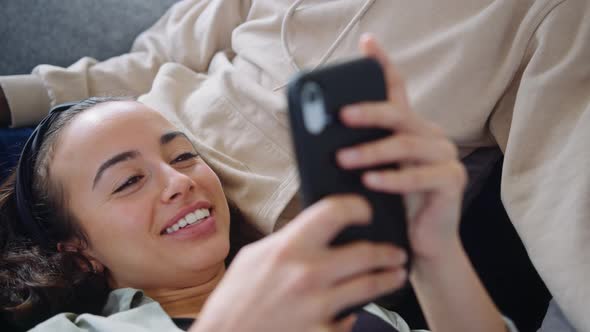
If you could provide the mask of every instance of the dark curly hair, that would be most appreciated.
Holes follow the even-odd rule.
[[[91,263],[79,252],[57,251],[57,243],[75,238],[86,244],[88,239],[73,216],[68,212],[66,199],[61,185],[49,178],[49,168],[62,131],[78,114],[99,104],[110,101],[124,100],[124,98],[102,97],[104,98],[91,98],[77,104],[62,113],[51,126],[43,137],[43,144],[37,156],[33,181],[34,210],[45,217],[41,222],[52,231],[53,236],[49,246],[42,246],[36,243],[21,230],[21,222],[17,209],[15,190],[16,174],[13,172],[0,188],[0,314],[4,323],[17,330],[25,330],[60,312],[78,312],[99,313],[102,309],[109,291],[107,280],[103,274],[94,273]],[[41,213],[41,211],[51,211],[51,213]]]
[[[51,126],[43,138],[43,144],[37,157],[33,182],[34,211],[44,211],[42,223],[53,235],[48,246],[42,246],[36,243],[21,230],[15,195],[15,173],[13,172],[0,188],[0,325],[8,325],[10,330],[26,330],[59,313],[64,312],[100,314],[110,291],[106,274],[94,272],[92,265],[81,252],[57,251],[58,243],[73,239],[79,239],[83,246],[88,244],[88,239],[74,216],[69,213],[63,187],[49,177],[49,167],[59,140],[60,132],[80,113],[102,103],[111,101],[134,100],[130,98],[110,97],[94,97],[78,103],[62,113]],[[226,261],[227,265],[242,246],[260,238],[261,234],[245,222],[239,210],[230,202],[230,217],[232,221],[230,236],[230,253]]]

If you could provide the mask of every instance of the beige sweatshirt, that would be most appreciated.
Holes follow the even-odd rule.
[[[101,62],[85,57],[67,69],[41,64],[29,75],[0,78],[12,112],[13,126],[37,123],[53,104],[104,94],[135,94],[189,132],[200,151],[222,178],[227,194],[263,232],[270,232],[291,218],[297,209],[295,197],[298,183],[289,137],[283,84],[300,69],[358,56],[357,42],[363,31],[375,33],[405,76],[414,110],[442,125],[465,154],[478,147],[499,145],[505,154],[502,190],[503,202],[534,263],[553,295],[577,329],[590,331],[590,216],[590,57],[590,0],[450,0],[430,1],[366,0],[185,0],[174,6],[158,23],[138,37],[130,53]]]

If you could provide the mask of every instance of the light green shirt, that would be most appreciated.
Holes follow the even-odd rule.
[[[86,314],[62,313],[57,315],[38,325],[30,331],[35,332],[57,331],[64,332],[78,332],[82,331],[103,332],[113,332],[121,331],[130,332],[163,331],[182,332],[158,303],[145,295],[142,291],[130,288],[113,290],[109,295],[101,315]],[[370,304],[365,307],[365,310],[383,319],[401,332],[410,332],[409,327],[401,317],[395,313],[384,309],[374,304]]]
[[[67,332],[74,332],[87,331],[98,332],[109,331],[113,332],[122,331],[129,332],[162,331],[170,331],[179,332],[181,331],[163,309],[159,303],[144,295],[142,291],[129,288],[113,290],[109,295],[105,306],[101,315],[65,313],[61,313],[38,325],[29,331],[38,332],[54,331]]]
[[[61,313],[34,327],[30,332],[45,332],[49,331],[72,332],[86,331],[91,332],[115,332],[119,331],[132,332],[162,331],[181,332],[159,303],[146,296],[142,291],[130,288],[123,288],[112,291],[109,295],[101,315],[65,313]],[[364,307],[364,310],[382,319],[400,332],[417,332],[426,330],[411,330],[405,321],[396,313],[385,309],[372,303]],[[510,332],[517,332],[511,322],[506,320]]]

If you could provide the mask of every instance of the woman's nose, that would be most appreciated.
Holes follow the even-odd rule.
[[[167,164],[165,171],[165,187],[162,193],[162,200],[165,204],[184,197],[194,189],[195,183],[193,179],[189,176],[183,173],[168,165]]]

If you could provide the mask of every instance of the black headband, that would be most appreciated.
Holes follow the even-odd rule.
[[[16,170],[16,176],[15,189],[17,209],[20,220],[21,230],[36,243],[45,247],[49,247],[51,237],[46,227],[42,225],[40,218],[37,218],[34,212],[35,206],[33,191],[33,182],[35,171],[35,164],[45,135],[51,126],[61,113],[69,109],[78,103],[69,103],[56,106],[52,108],[49,114],[40,122],[26,142],[21,153],[19,161]]]

